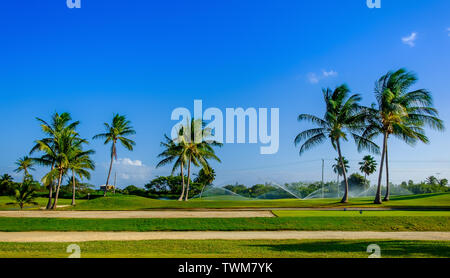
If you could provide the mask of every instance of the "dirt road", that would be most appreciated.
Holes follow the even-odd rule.
[[[311,232],[305,231],[256,231],[242,232],[202,231],[200,232],[0,232],[0,242],[74,242],[116,240],[116,241],[137,240],[181,240],[202,240],[213,239],[236,240],[265,239],[269,240],[300,239],[380,239],[405,240],[431,240],[450,241],[450,232],[354,232],[332,231],[315,231]]]
[[[0,217],[28,217],[51,218],[241,218],[264,217],[275,217],[270,210],[250,210],[246,211],[220,210],[189,211],[187,210],[152,210],[150,211],[0,211]]]

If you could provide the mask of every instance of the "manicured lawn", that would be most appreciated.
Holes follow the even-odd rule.
[[[0,210],[16,210],[20,209],[18,205],[7,205],[7,203],[13,202],[13,199],[7,196],[0,196]],[[39,197],[41,198],[37,198],[34,200],[38,203],[37,207],[36,205],[26,205],[24,209],[38,209],[47,205],[48,200],[47,198],[43,198]],[[70,199],[58,199],[58,205],[70,205],[72,200]],[[76,200],[77,204],[81,204],[87,200]]]
[[[159,200],[135,196],[117,195],[117,196],[93,199],[89,201],[85,200],[77,200],[77,204],[75,207],[59,208],[66,210],[134,210],[167,209],[226,208],[303,208],[358,207],[403,208],[408,209],[450,209],[450,193],[437,193],[433,194],[429,194],[402,196],[393,196],[390,202],[386,202],[381,205],[373,205],[373,197],[369,197],[350,199],[349,204],[341,204],[338,199],[318,199],[302,200],[294,199],[272,200],[223,200],[193,199],[187,202],[180,202],[173,200]],[[7,205],[5,204],[12,201],[9,197],[3,196],[0,199],[0,209],[17,209],[17,206]],[[29,209],[36,209],[40,207],[45,206],[47,202],[47,198],[37,198],[38,206],[30,206]],[[59,205],[69,205],[71,201],[70,199],[59,199]]]
[[[403,216],[422,216],[426,217],[435,216],[442,216],[450,218],[450,211],[392,211],[369,211],[365,210],[359,211],[327,211],[309,210],[305,211],[291,210],[273,210],[272,212],[279,217],[373,217],[396,216],[400,217]]]
[[[419,258],[423,257],[430,258],[450,258],[450,242],[428,241],[403,241],[381,240],[338,240],[222,240],[155,240],[153,241],[110,241],[84,242],[78,243],[81,249],[81,257],[120,257],[135,258],[139,257],[162,258],[367,258],[370,254],[366,252],[368,244],[378,244],[381,249],[381,257],[388,258]],[[68,243],[0,243],[0,258],[63,258],[69,255],[66,251]]]
[[[39,218],[0,218],[0,231],[125,231],[248,231],[283,230],[316,231],[322,230],[337,231],[450,231],[450,217],[446,216],[360,216],[338,217],[327,216],[319,217],[315,216],[307,217],[285,217],[263,218],[202,218],[134,219],[91,219]]]
[[[430,194],[403,196],[393,196],[391,200],[380,205],[373,205],[373,198],[369,197],[350,199],[349,204],[342,204],[336,199],[324,199],[302,200],[295,199],[273,200],[261,200],[239,201],[194,199],[187,202],[180,202],[173,200],[158,200],[135,196],[122,196],[99,198],[81,203],[75,207],[64,209],[85,210],[136,210],[159,209],[165,208],[170,209],[218,208],[272,208],[313,207],[317,208],[334,207],[375,207],[398,208],[433,209],[450,209],[450,193],[437,193],[435,194]]]

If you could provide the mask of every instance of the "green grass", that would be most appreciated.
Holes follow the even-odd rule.
[[[135,258],[139,257],[162,258],[328,258],[366,258],[370,255],[366,252],[368,244],[378,244],[381,249],[381,256],[385,258],[446,258],[450,257],[450,242],[434,241],[403,241],[381,240],[257,240],[154,240],[152,241],[105,241],[76,243],[81,247],[81,257],[120,257]],[[0,243],[0,258],[63,258],[69,255],[65,250],[70,243]]]
[[[0,210],[19,210],[19,206],[17,205],[7,205],[7,203],[13,202],[13,198],[6,196],[0,196]],[[26,205],[24,209],[38,209],[47,205],[48,199],[49,198],[43,198],[39,197],[34,200],[38,203],[37,207],[36,205]],[[70,199],[58,199],[58,206],[61,205],[70,205],[72,200]],[[81,204],[88,200],[76,200],[77,204]]]
[[[412,195],[404,196],[393,196],[389,202],[385,202],[381,205],[373,205],[373,197],[355,198],[351,198],[349,203],[345,204],[341,204],[338,199],[318,199],[302,200],[294,199],[272,200],[245,200],[197,199],[193,199],[187,202],[180,202],[173,200],[159,200],[135,196],[118,195],[113,197],[103,197],[88,201],[86,200],[77,200],[76,207],[60,208],[66,210],[139,210],[162,209],[196,209],[207,208],[211,209],[230,208],[317,208],[372,207],[387,208],[410,209],[450,209],[450,193],[435,193],[433,194]],[[17,209],[17,206],[5,205],[12,200],[8,197],[2,196],[0,199],[0,210]],[[35,209],[39,207],[45,206],[47,202],[47,198],[37,198],[38,206],[32,206],[27,209]],[[71,201],[70,199],[59,199],[59,205],[69,205]]]
[[[297,210],[273,210],[272,212],[279,217],[375,217],[396,216],[400,217],[405,216],[422,216],[426,217],[435,216],[439,216],[450,217],[450,211],[400,211],[396,210],[390,211],[369,211],[365,210],[359,211],[330,211],[310,210],[306,210],[301,211]]]
[[[403,196],[393,196],[389,202],[386,202],[381,205],[377,205],[373,204],[373,198],[368,197],[351,199],[349,203],[345,204],[340,204],[338,199],[324,199],[302,200],[294,199],[272,200],[231,201],[229,200],[208,200],[196,199],[185,202],[180,202],[173,200],[158,200],[135,196],[123,196],[100,198],[94,200],[86,201],[72,208],[66,208],[64,209],[83,210],[137,210],[160,209],[185,209],[208,208],[303,208],[307,207],[316,208],[343,207],[371,207],[392,208],[415,209],[450,209],[450,193],[437,193],[430,194]]]
[[[162,219],[155,218],[139,219],[104,219],[50,218],[10,218],[6,217],[0,218],[0,231],[12,232],[17,231],[267,231],[285,230],[312,231],[326,230],[335,231],[450,231],[450,217],[446,216],[376,216],[364,217],[360,216],[338,217],[327,216],[319,217],[285,217],[263,218],[184,218],[178,219],[174,218]]]

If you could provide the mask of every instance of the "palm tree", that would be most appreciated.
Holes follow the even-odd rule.
[[[44,120],[40,118],[36,118],[40,123],[41,129],[48,137],[44,138],[39,141],[45,142],[52,148],[56,148],[54,143],[61,132],[65,129],[73,130],[75,132],[76,127],[79,125],[79,121],[77,121],[70,123],[72,119],[69,113],[64,112],[60,114],[56,113],[53,114],[49,123]],[[33,159],[43,166],[50,167],[53,171],[55,166],[55,161],[48,154],[44,154],[44,155],[37,159]],[[48,180],[46,186],[48,187],[49,191],[48,203],[47,204],[46,209],[50,209],[52,205],[53,188],[55,183],[55,180]],[[36,151],[40,150],[41,145],[40,143],[36,143],[31,150],[30,155]],[[53,150],[54,152],[57,150]]]
[[[365,155],[367,156],[364,156],[362,161],[360,163],[359,161],[360,168],[359,168],[362,173],[364,173],[365,177],[365,184],[367,184],[367,176],[369,176],[375,172],[377,168],[377,162],[376,162],[374,157],[369,155]]]
[[[363,108],[359,103],[361,99],[360,95],[356,94],[349,96],[350,91],[347,85],[341,85],[333,91],[330,89],[324,89],[323,94],[326,105],[326,112],[323,119],[310,114],[302,114],[298,116],[298,121],[308,121],[318,126],[318,127],[306,130],[297,135],[294,142],[296,146],[305,141],[300,148],[299,154],[301,155],[306,151],[319,144],[324,142],[326,139],[330,139],[332,146],[338,153],[340,164],[344,165],[341,149],[341,141],[348,141],[347,135],[349,134],[361,145],[373,151],[378,151],[378,146],[368,139],[356,134],[362,131],[366,121],[366,115]],[[348,183],[347,174],[344,167],[342,167],[345,184],[345,192],[341,202],[345,203],[348,202]]]
[[[337,178],[338,194],[339,192],[339,188],[340,186],[339,181],[339,177],[342,176],[343,176],[344,170],[341,163],[340,162],[339,158],[335,158],[336,163],[332,165],[333,171],[337,174]],[[342,159],[346,174],[347,173],[350,166],[349,165],[349,161],[344,157]]]
[[[206,186],[208,186],[212,184],[215,179],[216,175],[214,169],[210,168],[208,169],[202,168],[199,172],[195,180],[195,182],[199,183],[203,185],[202,188],[200,195],[200,199],[202,196],[202,194]]]
[[[24,173],[23,182],[25,179],[29,174],[29,170],[35,170],[35,168],[33,168],[34,163],[33,159],[27,156],[25,156],[23,157],[18,159],[15,164],[17,165],[17,168],[13,171],[17,173],[23,172]]]
[[[430,92],[424,89],[409,91],[410,87],[414,85],[418,79],[415,74],[409,72],[405,69],[401,69],[394,72],[389,72],[378,80],[375,87],[375,95],[377,100],[377,104],[373,104],[371,108],[367,109],[369,123],[362,137],[372,138],[380,134],[383,135],[383,144],[378,181],[377,191],[374,203],[381,204],[381,190],[382,174],[385,161],[386,163],[386,193],[384,201],[388,201],[390,194],[388,156],[388,141],[391,135],[400,139],[413,146],[418,141],[425,143],[430,142],[425,134],[423,127],[427,126],[437,130],[444,130],[444,126],[442,120],[438,118],[438,112],[433,106],[432,96]],[[359,146],[362,150],[365,146]]]
[[[119,141],[124,147],[130,151],[132,151],[135,144],[136,143],[132,140],[125,137],[136,133],[132,126],[130,121],[126,119],[124,115],[115,114],[112,121],[111,125],[107,123],[103,123],[107,132],[96,135],[92,139],[105,139],[104,144],[112,143],[110,157],[110,164],[107,178],[105,188],[104,196],[106,196],[108,186],[112,168],[113,162],[115,160],[117,160],[117,142]]]
[[[91,160],[90,155],[96,152],[92,150],[84,151],[78,146],[74,146],[71,150],[69,157],[69,164],[68,168],[72,173],[72,201],[71,205],[73,206],[75,205],[76,177],[77,175],[81,179],[85,178],[89,180],[91,176],[89,170],[94,170],[95,168],[94,162]]]
[[[161,142],[161,146],[165,148],[162,153],[157,156],[160,158],[164,158],[155,166],[158,168],[173,162],[174,160],[175,162],[173,166],[171,175],[173,175],[178,167],[180,167],[180,171],[182,180],[182,192],[178,200],[178,201],[182,201],[185,193],[185,186],[184,171],[183,173],[184,168],[187,163],[186,149],[182,147],[182,143],[178,143],[171,139],[166,135],[164,135],[165,139],[165,142]]]
[[[13,184],[13,178],[9,174],[5,174],[0,177],[0,196],[3,195],[8,195],[11,193]]]
[[[47,184],[51,181],[56,179],[58,180],[55,197],[51,209],[56,209],[62,180],[63,177],[71,167],[71,163],[80,157],[88,155],[90,151],[85,152],[76,150],[81,148],[81,145],[87,143],[87,141],[78,137],[78,133],[69,128],[64,128],[57,136],[52,145],[45,141],[36,141],[39,145],[40,150],[44,152],[50,161],[54,161],[54,168],[42,178],[42,183]],[[41,162],[41,158],[37,158],[36,161]],[[42,162],[46,164],[46,161]]]
[[[30,175],[26,175],[22,183],[18,185],[14,192],[14,194],[12,197],[15,201],[16,202],[7,203],[8,205],[13,204],[18,204],[21,210],[22,210],[25,204],[30,204],[37,205],[39,204],[33,200],[36,198],[35,194],[35,190],[34,186],[33,181]]]
[[[191,122],[186,125],[181,127],[179,131],[179,136],[177,139],[178,143],[187,157],[188,179],[186,188],[185,201],[189,199],[190,182],[191,164],[198,167],[201,166],[206,169],[211,169],[208,162],[208,159],[213,159],[219,162],[221,162],[219,158],[215,154],[213,147],[218,146],[222,146],[222,144],[215,141],[204,140],[211,135],[211,131],[209,128],[205,128],[205,123],[200,120],[191,119]]]

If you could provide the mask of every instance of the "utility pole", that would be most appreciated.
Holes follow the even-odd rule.
[[[324,198],[324,159],[322,159],[322,183],[321,181],[322,187],[322,198]]]

